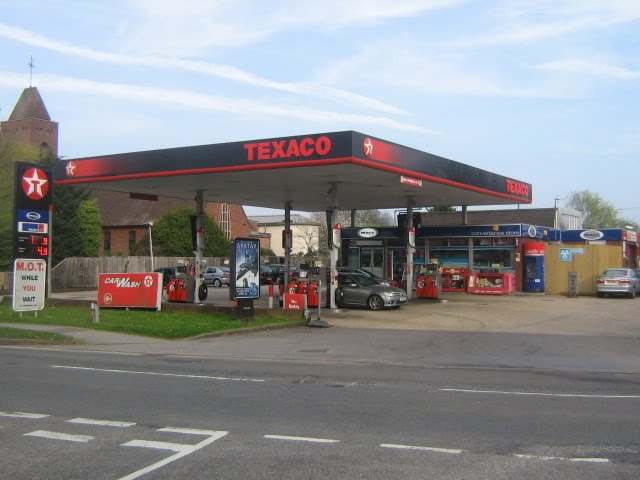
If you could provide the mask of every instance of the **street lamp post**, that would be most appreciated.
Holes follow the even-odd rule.
[[[149,232],[149,241],[150,251],[151,269],[152,273],[155,270],[154,265],[153,247],[152,238],[152,230],[153,222],[148,222],[147,224]]]

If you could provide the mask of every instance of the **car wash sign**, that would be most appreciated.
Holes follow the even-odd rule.
[[[15,259],[14,264],[13,303],[13,310],[18,312],[43,310],[45,303],[46,273],[46,262],[41,259]]]

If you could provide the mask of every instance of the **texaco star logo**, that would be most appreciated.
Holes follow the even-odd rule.
[[[366,138],[363,145],[363,151],[365,155],[365,156],[370,157],[373,155],[373,148],[374,146],[372,141],[370,138]]]
[[[111,304],[113,300],[112,296],[110,293],[106,293],[103,298],[104,299],[104,303],[107,305]]]
[[[77,164],[73,161],[71,161],[67,163],[66,168],[66,172],[67,176],[72,177],[74,177],[76,173]]]
[[[146,275],[144,279],[144,283],[145,287],[149,287],[153,286],[153,279],[150,275]]]
[[[47,195],[49,187],[49,181],[45,173],[40,168],[31,168],[25,172],[22,178],[22,187],[25,194],[29,199],[36,200],[40,200]]]

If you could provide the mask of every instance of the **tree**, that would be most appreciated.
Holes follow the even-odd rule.
[[[98,248],[94,251],[92,245],[99,245],[101,226],[101,218],[98,211],[97,215],[91,212],[92,206],[83,204],[92,200],[90,192],[84,188],[67,186],[53,185],[53,215],[52,238],[52,265],[57,264],[65,258],[86,256],[85,252],[95,252],[87,256],[97,256]],[[41,152],[41,163],[53,166],[56,162],[63,161],[46,150]],[[81,207],[84,212],[78,214]],[[85,237],[92,234],[92,238]]]
[[[567,206],[581,212],[583,216],[583,227],[588,229],[597,228],[621,228],[625,226],[625,220],[619,217],[613,204],[603,199],[599,194],[584,190],[585,191],[572,192],[567,198]]]
[[[455,212],[457,211],[455,207],[449,206],[433,206],[435,207],[430,207],[426,209],[428,213],[438,213],[445,212],[443,213],[451,212]]]
[[[195,212],[193,208],[185,207],[165,213],[153,226],[153,240],[154,254],[159,255],[181,257],[188,257],[193,256],[193,247],[190,218]],[[202,219],[205,230],[205,244],[203,250],[203,256],[212,257],[229,257],[229,240],[213,218],[205,214]],[[148,234],[139,242],[137,248],[138,252],[148,254],[149,239]]]
[[[94,199],[83,201],[80,203],[74,217],[74,222],[77,227],[78,236],[76,241],[77,243],[77,256],[86,257],[95,257],[99,255],[100,238],[101,228],[101,218],[97,201]]]
[[[355,217],[355,226],[368,227],[377,227],[394,225],[395,222],[390,212],[382,210],[357,210]],[[319,255],[328,255],[328,242],[326,216],[326,212],[315,212],[311,214],[310,218],[320,224],[318,244],[319,246]],[[337,211],[337,222],[344,226],[351,226],[351,211],[345,210]]]

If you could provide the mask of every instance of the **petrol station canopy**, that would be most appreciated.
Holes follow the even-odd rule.
[[[409,204],[416,207],[492,205],[532,203],[532,189],[530,184],[354,131],[336,132],[115,154],[59,161],[54,167],[55,184],[131,193],[132,197],[153,199],[160,196],[194,200],[197,192],[202,192],[204,201],[221,202],[252,206],[282,209],[287,205],[293,210],[313,212],[337,207],[343,210],[358,210],[404,208]]]

